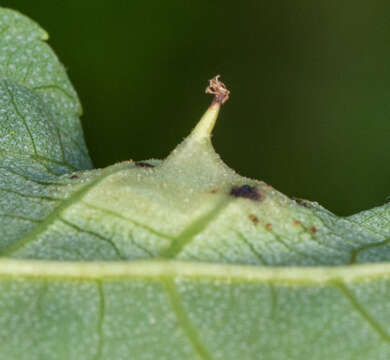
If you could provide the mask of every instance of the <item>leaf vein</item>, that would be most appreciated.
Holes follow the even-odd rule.
[[[166,234],[161,233],[158,231],[148,226],[129,218],[122,215],[114,211],[97,206],[89,202],[83,201],[80,202],[84,204],[84,205],[92,209],[97,210],[112,216],[129,222],[136,226],[140,227],[160,237],[173,240],[173,237],[170,236]]]
[[[373,243],[364,244],[357,248],[352,250],[350,255],[350,259],[349,263],[351,264],[355,264],[357,260],[357,258],[361,252],[366,250],[370,248],[378,247],[389,244],[390,242],[390,238],[388,238],[384,240],[379,242]]]
[[[1,187],[0,186],[0,191],[9,192],[24,198],[39,199],[49,201],[60,201],[63,199],[59,198],[51,197],[48,196],[38,195],[24,194],[14,190]]]
[[[170,246],[165,249],[160,256],[167,258],[173,258],[179,254],[183,249],[187,245],[199,234],[207,228],[221,213],[227,206],[231,201],[229,198],[224,198],[217,202],[216,206],[205,214],[202,215],[198,218],[178,235],[173,241]]]
[[[259,259],[262,264],[267,265],[267,262],[261,253],[257,251],[251,242],[240,232],[236,232],[237,234],[240,238],[247,246],[254,255]]]
[[[20,112],[18,107],[15,101],[14,94],[10,90],[7,84],[5,86],[9,95],[11,103],[15,110],[15,111],[22,121],[31,140],[34,154],[38,156],[39,156],[37,150],[35,142],[30,129],[23,114]]]
[[[164,279],[163,282],[164,287],[169,299],[173,311],[180,326],[183,330],[195,351],[196,351],[200,358],[204,360],[212,360],[211,355],[199,338],[198,332],[192,324],[189,318],[181,300],[180,296],[172,279]]]
[[[70,207],[76,202],[80,200],[87,192],[107,177],[121,170],[116,170],[114,171],[110,171],[93,180],[74,193],[68,198],[62,201],[60,205],[55,208],[46,218],[29,233],[20,239],[19,239],[17,243],[12,244],[4,248],[0,254],[0,255],[5,256],[9,256],[18,250],[23,247],[28,243],[35,241],[38,237],[40,235],[46,231],[50,225],[52,225],[65,210]]]
[[[40,223],[43,221],[36,219],[28,218],[23,216],[8,214],[1,214],[0,212],[0,217],[6,217],[13,218],[19,220],[27,221],[31,222]]]
[[[30,178],[15,171],[7,167],[1,166],[0,165],[0,169],[4,170],[8,172],[13,175],[15,175],[27,181],[30,181],[36,184],[41,185],[47,186],[49,185],[60,186],[64,186],[68,184],[61,183],[40,181]]]
[[[103,326],[105,314],[105,299],[104,294],[103,283],[100,281],[96,281],[99,298],[99,308],[97,326],[98,342],[97,347],[97,351],[95,356],[94,359],[97,360],[101,359],[102,357],[104,342]]]
[[[95,232],[88,230],[83,229],[73,223],[68,221],[61,217],[59,217],[59,220],[65,224],[71,227],[77,231],[80,232],[85,233],[98,238],[103,241],[107,242],[113,249],[115,253],[120,259],[124,259],[124,257],[113,241]]]
[[[356,298],[344,283],[338,283],[337,286],[348,300],[352,307],[366,322],[376,334],[389,345],[390,343],[390,336],[377,320],[372,317],[364,307],[360,304]]]

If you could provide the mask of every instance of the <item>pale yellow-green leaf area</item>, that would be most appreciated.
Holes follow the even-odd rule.
[[[314,202],[288,197],[263,182],[240,176],[223,162],[212,146],[211,134],[222,105],[229,97],[229,92],[217,76],[211,80],[207,91],[216,97],[188,137],[163,160],[125,161],[103,169],[92,170],[80,125],[81,105],[62,65],[45,42],[47,35],[38,25],[15,11],[0,8],[0,360],[135,359],[259,359],[263,360],[390,359],[390,282],[390,248],[390,204],[385,205],[348,217],[338,217]]]

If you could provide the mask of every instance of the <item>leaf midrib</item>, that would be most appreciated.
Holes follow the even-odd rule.
[[[351,283],[362,281],[385,279],[390,278],[390,263],[377,263],[342,266],[296,267],[274,267],[246,265],[239,265],[190,262],[171,260],[140,260],[128,262],[120,261],[98,261],[94,262],[80,261],[56,261],[0,259],[0,278],[9,277],[19,277],[37,279],[47,278],[52,279],[83,280],[127,280],[140,279],[159,280],[163,278],[177,278],[203,280],[220,280],[229,283],[235,282],[277,284],[284,285],[300,285],[304,286],[319,285],[330,285],[337,286],[340,282]]]

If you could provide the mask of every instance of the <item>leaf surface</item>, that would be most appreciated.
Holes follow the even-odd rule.
[[[287,197],[263,182],[242,177],[225,165],[213,149],[210,137],[219,109],[217,101],[212,104],[190,135],[164,161],[122,162],[104,169],[92,170],[79,121],[81,106],[62,66],[46,43],[47,35],[32,21],[14,11],[0,9],[0,231],[0,339],[0,359],[276,359],[386,359],[390,357],[389,264],[390,208],[388,204],[348,217],[338,217],[316,203]]]

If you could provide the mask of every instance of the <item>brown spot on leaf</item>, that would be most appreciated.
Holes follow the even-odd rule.
[[[295,220],[294,223],[296,226],[301,226],[302,224],[299,220]]]
[[[316,233],[317,231],[317,230],[315,226],[311,226],[309,229],[312,233]]]
[[[70,179],[77,179],[78,177],[78,176],[74,174],[74,175],[71,176]]]
[[[137,162],[136,161],[135,166],[138,167],[152,168],[155,166],[146,162]]]
[[[256,188],[256,187],[249,185],[245,184],[247,185],[237,186],[233,186],[230,192],[230,195],[235,197],[239,197],[246,198],[252,200],[261,200],[263,196],[261,196]]]
[[[259,221],[258,217],[256,215],[252,214],[250,214],[249,217],[250,220],[256,225]]]
[[[213,194],[217,193],[217,189],[214,189],[209,192]]]
[[[267,230],[271,231],[272,229],[272,224],[268,223],[265,225],[265,226]]]

